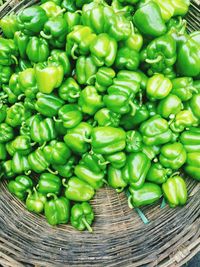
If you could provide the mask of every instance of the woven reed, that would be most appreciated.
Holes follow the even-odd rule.
[[[79,232],[75,230],[69,225],[64,225],[57,227],[53,227],[49,226],[43,217],[32,214],[27,211],[22,203],[15,198],[7,191],[5,181],[0,185],[0,264],[5,267],[40,266],[56,267],[63,266],[116,266],[147,266],[151,267],[156,266],[166,267],[173,266],[181,266],[200,251],[200,185],[191,179],[187,179],[190,197],[186,206],[182,208],[170,209],[166,206],[164,209],[160,209],[159,204],[143,208],[143,211],[150,221],[149,225],[144,225],[134,211],[129,209],[127,205],[127,201],[124,193],[118,194],[113,190],[106,187],[98,191],[92,203],[96,216],[95,222],[93,226],[94,232],[92,235],[87,232]],[[13,11],[17,12],[20,9],[38,2],[33,0],[29,1],[18,1],[7,1],[0,9],[0,17]],[[198,5],[193,3],[191,6],[187,19],[189,32],[199,28],[200,22],[199,10]]]

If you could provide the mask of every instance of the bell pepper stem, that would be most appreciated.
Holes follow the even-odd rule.
[[[29,188],[26,192],[28,193],[28,197],[26,198],[29,198],[32,194],[32,192]]]
[[[154,163],[157,163],[158,161],[157,157],[156,159],[155,157],[153,160]]]
[[[44,38],[50,40],[52,37],[52,35],[48,35],[43,32],[45,31],[40,31],[40,35]]]
[[[90,76],[87,81],[86,83],[89,85],[90,85],[94,84],[96,76],[95,74],[91,76]]]
[[[92,139],[90,139],[85,136],[84,139],[85,142],[90,143],[92,142]]]
[[[25,175],[29,176],[31,174],[31,170],[27,170],[29,171],[25,171]]]
[[[123,192],[124,188],[123,187],[121,188],[116,189],[116,192],[119,193]]]
[[[128,207],[131,209],[135,208],[134,207],[132,203],[132,198],[131,194],[128,198]]]
[[[102,162],[99,160],[98,161],[98,165],[103,166],[107,165],[111,162],[108,161]]]
[[[32,146],[34,146],[38,143],[34,142],[29,144]]]
[[[7,96],[9,95],[5,94],[1,96],[0,99],[3,100],[9,97]]]
[[[18,59],[13,55],[11,55],[11,57],[14,61],[17,66],[18,64]]]
[[[172,177],[180,175],[180,172],[176,171],[178,172],[173,173],[170,177]]]
[[[82,15],[82,10],[76,10],[75,13]]]
[[[107,180],[103,179],[102,180],[107,186],[108,184]]]
[[[93,231],[93,230],[85,218],[82,218],[82,221],[86,227],[89,232],[92,233]]]
[[[66,9],[64,8],[62,9],[58,12],[57,12],[55,16],[57,17],[58,16],[66,11]]]
[[[17,99],[20,101],[24,96],[25,98],[25,94],[20,94]]]
[[[137,109],[135,104],[134,104],[130,99],[129,104],[131,107],[131,111],[132,109],[131,114],[133,116],[134,116],[136,112],[136,108]]]
[[[62,122],[62,120],[61,119],[57,119],[54,115],[53,120],[56,122]]]
[[[170,114],[169,119],[172,120],[175,118],[175,114]]]
[[[162,209],[166,206],[166,202],[164,197],[160,206],[161,210]]]
[[[38,149],[42,150],[46,145],[47,142],[45,141]]]
[[[58,171],[54,171],[49,168],[47,168],[47,171],[52,174],[57,175],[58,173]]]
[[[71,55],[74,60],[76,60],[78,58],[75,54],[76,51],[78,47],[79,46],[75,43],[72,48],[71,51]]]
[[[161,61],[163,57],[160,55],[158,55],[157,58],[153,59],[146,59],[145,61],[150,64],[153,64],[157,63]]]
[[[47,196],[48,198],[53,197],[55,201],[58,197],[56,196],[58,195],[56,195],[53,193],[48,193]]]
[[[135,208],[135,210],[143,222],[144,224],[148,224],[149,222],[149,221],[142,211],[138,208]]]
[[[80,93],[75,93],[77,94],[70,93],[69,95],[70,97],[75,99],[76,98],[80,97]]]
[[[62,185],[66,188],[68,188],[68,183],[67,185],[66,179],[62,179]]]

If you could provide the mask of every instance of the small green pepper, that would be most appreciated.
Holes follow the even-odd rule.
[[[158,184],[162,184],[166,182],[169,177],[172,173],[172,170],[170,169],[165,168],[159,163],[152,163],[152,164],[147,174],[146,179],[147,181]]]
[[[27,110],[22,102],[17,102],[19,103],[16,103],[7,110],[6,123],[13,127],[16,127],[21,125],[23,121],[24,121],[28,118],[32,116],[31,115],[30,111]]]
[[[98,126],[107,126],[118,127],[120,122],[120,115],[114,112],[113,112],[106,108],[102,108],[95,113],[94,118],[96,122],[97,120]]]
[[[58,172],[59,175],[65,178],[68,178],[72,176],[73,175],[73,171],[74,165],[76,161],[75,157],[71,156],[73,157],[70,157],[64,165],[52,164],[53,169]]]
[[[76,81],[76,80],[71,77],[70,77],[66,79],[59,88],[58,91],[59,97],[64,100],[70,103],[75,103],[79,97],[80,95],[81,90],[80,86]]]
[[[12,146],[14,151],[19,153],[21,155],[28,155],[31,151],[31,149],[34,144],[34,142],[32,145],[30,137],[25,135],[26,136],[17,136],[12,142]]]
[[[1,165],[1,168],[3,173],[3,177],[5,177],[7,179],[12,179],[17,175],[13,172],[12,167],[12,160],[6,160],[8,161],[4,161]]]
[[[106,169],[106,165],[107,163],[104,158],[101,154],[96,154],[92,151],[91,151],[84,154],[79,162],[79,165],[82,165],[87,168],[92,172],[97,173],[101,173],[103,169],[104,170]],[[79,178],[81,179],[80,176]]]
[[[11,39],[13,39],[15,33],[18,29],[18,25],[17,21],[16,14],[11,13],[10,15],[7,15],[0,20],[0,28],[2,29],[3,33],[4,34],[6,38]]]
[[[193,153],[188,153],[187,156],[186,164],[184,168],[185,172],[194,179],[197,179],[195,180],[200,181],[200,153],[198,152],[191,152]]]
[[[56,175],[49,173],[44,173],[40,175],[37,187],[38,192],[44,194],[52,193],[58,195],[60,193],[62,182],[61,184],[61,179]]]
[[[23,59],[27,58],[26,51],[29,40],[30,37],[22,32],[20,31],[16,31],[14,34],[14,42],[16,46],[17,47],[18,47],[20,57]]]
[[[126,154],[123,152],[117,152],[113,154],[105,155],[105,160],[106,158],[107,163],[110,163],[112,167],[116,168],[117,169],[121,169],[126,163]]]
[[[0,143],[0,162],[4,160],[6,160],[7,156],[7,154],[6,145],[4,143]]]
[[[0,65],[0,85],[5,84],[7,84],[9,81],[12,74],[12,70],[10,66],[4,66]]]
[[[172,119],[172,117],[173,117],[183,109],[183,105],[180,98],[177,96],[173,94],[169,94],[169,95],[160,101],[158,105],[157,110],[158,114],[159,114],[164,118],[168,118]]]
[[[198,93],[198,91],[194,86],[193,79],[190,77],[181,77],[173,79],[172,80],[172,89],[171,93],[175,95],[181,99],[183,101],[187,101],[192,98],[192,97],[194,93]]]
[[[182,143],[184,147],[188,154],[189,153],[196,152],[200,152],[200,132],[199,128],[190,128],[189,130],[182,132],[179,139],[181,143]]]
[[[79,124],[82,121],[83,117],[80,106],[79,106],[76,104],[66,104],[59,109],[58,114],[59,119],[62,121],[64,127],[68,129],[73,128]]]
[[[142,150],[142,136],[138,131],[134,131],[134,130],[132,131],[128,131],[126,134],[126,146],[125,148],[126,152],[130,153],[133,152],[138,152]]]
[[[0,141],[1,143],[5,143],[13,139],[14,137],[14,132],[13,128],[6,123],[1,123],[0,126]]]
[[[25,174],[29,174],[30,172],[31,167],[30,167],[27,156],[25,156],[18,153],[20,152],[15,152],[13,157],[12,160],[12,169],[14,173],[20,174],[25,173]]]
[[[116,189],[117,193],[118,192],[124,191],[122,190],[127,186],[127,182],[123,179],[123,174],[121,169],[117,169],[111,166],[110,165],[107,172],[108,182],[109,186],[110,186],[115,189]]]
[[[23,175],[15,177],[15,180],[9,182],[8,185],[8,190],[18,198],[21,200],[24,200],[28,192],[27,191],[31,189],[33,187],[33,183],[31,179],[27,176]]]
[[[13,64],[17,64],[18,62],[16,57],[18,54],[17,47],[12,39],[5,39],[1,37],[0,40],[0,65],[7,66],[9,66]]]
[[[48,168],[50,164],[45,158],[44,154],[42,150],[38,148],[39,149],[37,149],[28,156],[28,160],[31,170],[32,170],[37,173],[40,173],[48,169]]]
[[[123,47],[118,49],[115,61],[115,66],[119,69],[125,69],[133,71],[138,69],[140,61],[139,54],[138,52],[134,50],[127,47]]]
[[[36,188],[33,188],[33,191],[28,191],[28,197],[26,199],[26,207],[28,211],[33,212],[39,214],[43,212],[45,203],[46,203],[47,199],[45,195],[38,192],[37,192]]]
[[[26,53],[28,57],[29,60],[34,63],[42,62],[46,61],[49,55],[49,47],[47,41],[42,38],[34,36],[35,37],[31,37],[29,41],[26,49]]]
[[[27,69],[19,73],[18,80],[19,85],[20,89],[25,95],[26,97],[30,99],[34,99],[38,91],[38,88],[36,84],[35,72],[33,68],[27,68]]]

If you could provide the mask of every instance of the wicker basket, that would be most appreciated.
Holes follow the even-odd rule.
[[[181,266],[200,251],[200,185],[191,179],[187,179],[190,197],[186,206],[182,208],[170,209],[166,206],[165,208],[161,209],[159,204],[143,208],[143,211],[150,221],[148,225],[143,224],[140,219],[134,211],[129,209],[127,204],[127,200],[124,193],[118,194],[113,190],[106,187],[98,191],[97,195],[92,202],[96,216],[95,224],[93,225],[94,231],[93,235],[86,232],[78,232],[68,225],[53,227],[49,226],[43,217],[30,213],[24,208],[24,204],[19,201],[15,198],[7,191],[5,183],[2,183],[0,189],[0,264],[3,266],[19,267],[24,266],[46,266],[50,267],[65,266],[120,266],[160,266],[164,267],[173,266]],[[12,11],[17,11],[38,1],[30,0],[20,1],[15,0],[7,1],[0,9],[0,18]],[[200,23],[200,7],[198,3],[192,3],[187,19],[189,31],[198,30]]]

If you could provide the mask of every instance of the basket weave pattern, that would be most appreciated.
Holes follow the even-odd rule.
[[[136,213],[128,208],[126,197],[124,193],[118,194],[113,190],[107,187],[98,191],[92,202],[96,216],[95,222],[93,225],[94,233],[90,234],[86,232],[79,232],[75,230],[69,225],[64,225],[57,227],[51,227],[43,217],[30,213],[25,209],[24,204],[19,201],[8,192],[6,188],[6,182],[3,182],[0,187],[0,264],[5,267],[40,266],[56,267],[61,266],[113,266],[117,267],[128,266],[159,266],[163,267],[176,266],[180,266],[186,262],[200,251],[200,185],[191,179],[187,179],[187,183],[190,197],[186,206],[182,208],[170,209],[167,206],[162,210],[159,204],[143,208],[142,210],[151,222],[145,226],[140,220]],[[0,8],[0,18],[13,11],[16,12],[25,7],[39,2],[35,0],[27,1],[29,0],[21,1],[14,0],[8,1]],[[192,3],[187,19],[188,21],[188,30],[191,31],[199,29],[200,21],[200,5]]]

